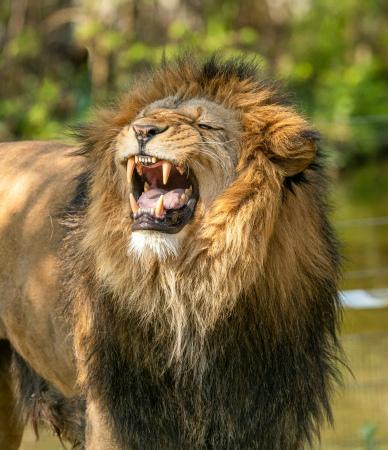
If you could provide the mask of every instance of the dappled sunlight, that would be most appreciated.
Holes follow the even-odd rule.
[[[18,212],[26,206],[31,194],[30,193],[32,188],[35,188],[36,182],[38,176],[36,174],[23,173],[25,174],[20,174],[16,177],[7,176],[3,176],[0,181],[0,228],[8,225],[14,214]]]

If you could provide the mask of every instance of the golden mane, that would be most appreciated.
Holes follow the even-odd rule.
[[[73,214],[64,252],[69,296],[74,319],[74,340],[79,366],[79,380],[87,395],[106,406],[114,421],[118,441],[134,448],[154,448],[153,434],[145,431],[146,427],[157,429],[158,445],[173,448],[254,448],[277,450],[299,449],[317,428],[324,414],[330,415],[328,397],[335,372],[337,345],[336,332],[338,312],[337,287],[339,258],[324,206],[325,184],[316,153],[316,134],[305,119],[283,101],[276,89],[259,79],[255,66],[239,60],[223,62],[214,57],[203,64],[184,57],[174,63],[165,63],[145,80],[137,84],[112,110],[101,112],[95,122],[81,131],[83,146],[77,153],[86,156],[89,168],[88,197],[84,211]],[[123,215],[123,192],[113,159],[115,136],[147,105],[169,96],[210,100],[236,112],[243,128],[235,179],[215,200],[207,211],[199,211],[190,225],[192,231],[178,258],[161,262],[156,259],[136,259],[127,254],[127,245],[132,225]],[[116,355],[122,365],[141,386],[138,400],[129,392],[127,408],[116,408],[112,400],[121,380],[113,379],[113,368],[117,363],[109,353]],[[147,400],[147,389],[159,396],[152,414],[161,415],[160,419],[152,418],[144,405],[144,424],[127,428],[135,409],[133,402]],[[175,420],[183,426],[183,435],[175,436],[163,411],[165,407],[177,408]],[[212,411],[217,408],[222,420],[203,410],[207,401],[213,402]],[[249,390],[252,400],[237,398],[244,389]],[[264,419],[257,409],[268,408],[268,418]],[[251,437],[256,433],[267,436],[266,440]],[[243,422],[244,409],[251,417]],[[167,379],[173,380],[174,389],[167,383]],[[266,392],[256,383],[267,385]],[[238,391],[230,393],[230,386]]]

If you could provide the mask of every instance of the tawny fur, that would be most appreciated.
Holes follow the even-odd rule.
[[[80,381],[103,405],[106,400],[96,379],[103,360],[94,348],[111,340],[123,356],[123,367],[135,367],[135,382],[147,384],[147,375],[153,379],[158,393],[164,389],[170,392],[164,408],[183,407],[183,423],[180,437],[164,436],[165,420],[174,428],[174,414],[169,418],[155,407],[154,414],[161,414],[155,438],[168,447],[190,446],[224,448],[296,449],[317,430],[324,414],[329,414],[328,393],[335,372],[338,258],[321,199],[323,181],[316,167],[310,166],[316,157],[315,135],[306,121],[291,108],[279,103],[276,92],[255,79],[253,71],[243,63],[219,65],[214,60],[203,67],[187,60],[163,67],[130,93],[116,110],[103,114],[99,120],[85,131],[83,152],[89,158],[92,169],[89,204],[77,228],[79,239],[77,245],[69,235],[69,247],[79,249],[73,260],[75,267],[73,310],[76,318],[75,339],[76,352],[81,361],[87,360],[88,364],[80,364]],[[140,260],[128,258],[126,250],[131,223],[123,217],[120,181],[115,170],[110,149],[116,135],[147,105],[159,99],[175,95],[181,99],[206,98],[236,112],[243,128],[235,180],[218,196],[206,211],[199,207],[189,228],[189,233],[179,257],[161,262],[157,258]],[[255,399],[250,382],[238,378],[246,376],[242,367],[239,375],[239,357],[230,351],[245,351],[254,371],[256,364],[266,365],[265,355],[285,345],[284,361],[276,361],[289,384],[297,383],[298,370],[289,359],[300,352],[306,352],[305,358],[319,358],[311,365],[318,371],[305,376],[317,377],[315,392],[300,391],[301,398],[290,396],[290,401],[311,403],[300,411],[304,418],[296,418],[297,406],[285,405],[283,413],[279,412],[273,436],[253,438],[253,433],[267,433],[257,417],[245,418],[250,424],[239,423],[245,402]],[[234,398],[233,389],[244,392],[240,404],[225,406],[226,398],[211,400],[215,403],[207,405],[204,394],[210,383],[229,384],[217,394]],[[141,434],[152,422],[145,421],[126,438],[120,430],[119,441],[138,448],[156,445],[150,436]],[[224,351],[232,366],[237,364],[229,378],[215,366]],[[184,386],[192,397],[191,414],[187,409],[181,387],[171,388],[168,383]],[[292,190],[285,188],[285,181],[302,172],[305,178],[303,183],[292,183]],[[111,412],[120,428],[131,419],[123,412]],[[264,416],[272,405],[269,401],[253,406],[263,410],[255,413]],[[216,426],[212,422],[212,414],[226,414]],[[111,322],[119,320],[117,335],[112,335]],[[258,370],[256,383],[265,384],[270,380],[262,379]],[[236,420],[229,417],[235,407]],[[153,413],[144,406],[145,416]],[[213,413],[203,414],[209,407]],[[313,345],[312,354],[306,349]]]
[[[329,401],[333,383],[337,375],[338,351],[337,330],[339,311],[337,292],[339,261],[335,239],[327,221],[325,203],[325,178],[316,156],[316,134],[305,119],[283,101],[276,89],[260,81],[255,67],[242,61],[221,62],[214,58],[203,64],[184,57],[175,63],[167,63],[133,88],[113,109],[102,112],[92,124],[80,130],[82,145],[75,154],[86,158],[86,174],[82,184],[83,200],[70,205],[64,219],[66,234],[61,245],[62,313],[67,319],[73,340],[78,392],[86,401],[86,444],[91,450],[136,449],[230,449],[299,450],[316,435],[323,420],[331,417]],[[201,171],[219,182],[208,198],[200,199],[176,256],[160,259],[156,254],[141,258],[128,252],[132,222],[129,217],[128,188],[116,158],[118,141],[143,109],[166,98],[203,102],[204,107],[222,107],[239,126],[229,126],[222,136],[224,143],[213,145],[220,164],[193,149],[187,158],[194,170]],[[161,107],[158,119],[173,121],[184,120],[172,111]]]

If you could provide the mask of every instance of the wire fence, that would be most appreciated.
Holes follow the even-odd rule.
[[[366,291],[359,289],[342,293],[345,308],[344,319],[344,332],[342,336],[342,343],[351,372],[344,370],[343,387],[336,393],[334,401],[334,428],[327,427],[324,431],[321,446],[316,447],[322,450],[388,450],[388,285],[383,289]],[[361,243],[367,247],[370,243],[367,238],[374,235],[376,228],[385,237],[385,229],[388,225],[388,216],[349,219],[335,222],[336,228],[341,231],[360,228],[360,234],[365,227],[365,241]],[[379,248],[380,256],[375,262],[382,262],[382,265],[371,266],[369,262],[362,261],[367,267],[346,271],[344,275],[346,280],[359,280],[361,285],[369,278],[379,279],[382,284],[388,275],[388,269],[385,265],[387,258],[382,254],[385,250],[385,243],[383,248]],[[388,121],[388,115],[384,119]],[[360,255],[354,255],[355,259]]]
[[[334,418],[335,424],[333,429],[328,428],[324,431],[321,450],[388,450],[388,321],[387,323],[387,331],[358,333],[343,336],[342,342],[346,355],[348,364],[352,372],[344,371],[344,386],[338,392],[334,400]],[[375,314],[381,314],[377,310]]]

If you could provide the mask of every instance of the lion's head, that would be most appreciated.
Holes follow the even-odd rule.
[[[238,154],[238,144],[240,140],[241,128],[236,112],[205,98],[197,98],[183,99],[178,96],[169,96],[148,105],[122,130],[116,140],[116,158],[123,181],[126,171],[129,195],[130,216],[133,220],[131,246],[140,256],[148,248],[161,257],[178,254],[180,245],[184,244],[188,224],[193,220],[197,202],[202,208],[202,215],[214,200],[234,180]]]
[[[88,131],[88,143],[84,148],[96,165],[95,177],[99,200],[108,199],[110,203],[100,210],[92,223],[104,222],[102,216],[107,213],[106,221],[112,222],[113,216],[120,220],[129,255],[148,258],[153,255],[159,259],[176,258],[185,253],[185,249],[202,236],[209,235],[209,230],[215,222],[227,226],[236,219],[236,213],[244,211],[255,198],[261,202],[267,194],[256,184],[263,171],[270,170],[279,186],[287,179],[303,172],[315,157],[315,135],[306,121],[291,108],[283,104],[276,89],[259,81],[255,66],[239,61],[218,62],[215,57],[202,65],[187,58],[172,64],[166,64],[144,82],[136,86],[115,111],[104,114]],[[248,219],[253,223],[259,211],[255,211]],[[276,192],[277,200],[280,206],[280,192]],[[270,235],[261,238],[267,242]]]

